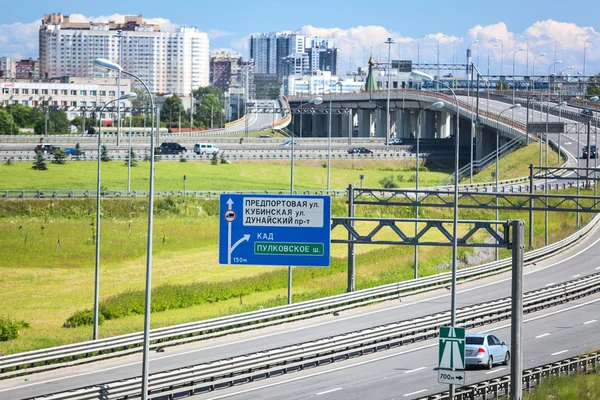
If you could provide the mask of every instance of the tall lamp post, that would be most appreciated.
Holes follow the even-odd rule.
[[[473,160],[474,154],[473,147],[474,137],[475,131],[473,121],[473,113],[471,113],[470,138],[470,183],[471,185],[473,181]],[[473,69],[473,65],[472,60],[467,66],[467,101],[470,107],[471,106],[470,87],[471,82],[472,78]],[[471,46],[480,42],[478,40],[474,40],[469,44],[468,49],[470,51]]]
[[[329,95],[329,100],[328,131],[328,151],[327,174],[327,191],[331,190],[330,189],[331,165],[331,136],[332,114],[332,101],[333,93],[332,88],[338,85],[341,85],[341,82],[338,81],[330,86]],[[322,98],[320,98],[320,99],[322,103]],[[319,102],[314,104],[320,104]]]
[[[554,61],[553,65],[555,66],[558,63],[556,58],[557,56],[557,39],[555,38],[551,35],[547,35],[548,38],[553,39],[555,44],[554,47]],[[555,67],[553,72],[556,73],[556,69]]]
[[[583,68],[582,72],[583,76],[583,79],[585,79],[586,73],[586,43],[587,39],[576,38],[577,41],[579,41],[583,42]]]
[[[95,273],[94,296],[94,307],[93,316],[94,320],[93,333],[93,341],[98,339],[99,302],[99,281],[100,259],[100,227],[101,209],[100,205],[101,191],[101,139],[102,115],[105,109],[112,103],[127,99],[132,99],[136,97],[136,93],[127,93],[108,102],[100,109],[99,120],[100,122],[98,131],[97,150],[98,154],[97,161],[97,168],[96,213],[96,226],[95,235],[96,239],[95,254]]]
[[[389,142],[390,132],[390,101],[391,79],[391,45],[395,43],[392,38],[387,38],[387,40],[383,43],[388,44],[388,53],[387,84],[387,95],[386,118],[386,134],[385,143],[387,146]]]
[[[418,221],[419,215],[418,199],[419,195],[418,193],[419,187],[419,167],[420,159],[419,161],[420,151],[419,142],[421,131],[421,122],[420,118],[422,112],[428,109],[438,109],[444,107],[445,103],[441,101],[438,101],[425,108],[420,110],[417,116],[417,120],[418,126],[416,140],[416,163],[415,165],[416,169],[415,180],[416,178],[415,187],[415,196],[417,203],[415,207],[415,212],[417,221],[415,221],[415,235],[417,235],[419,227]],[[416,244],[414,254],[414,279],[418,279],[418,244]]]
[[[503,68],[504,50],[504,44],[502,40],[498,38],[495,38],[496,41],[501,43],[501,57],[500,72],[500,76],[503,76]]]
[[[456,103],[456,123],[455,146],[455,169],[454,190],[453,223],[452,263],[451,304],[451,326],[455,326],[456,322],[456,296],[457,262],[457,238],[458,230],[457,226],[458,216],[458,173],[459,169],[460,127],[459,121],[460,117],[460,105],[457,96],[450,86],[443,82],[439,81],[437,82],[446,87],[451,93]],[[420,71],[412,71],[410,75],[428,81],[433,81],[433,78],[429,75]],[[450,398],[453,398],[454,394],[454,385],[450,385]]]
[[[499,181],[499,139],[500,135],[499,128],[499,121],[503,113],[507,111],[521,108],[521,104],[516,103],[512,105],[504,110],[499,114],[496,126],[497,130],[496,135],[496,143],[495,166],[495,175],[496,209],[496,213],[495,218],[497,222],[499,219],[498,201]],[[497,246],[495,250],[496,260],[500,259],[499,258],[499,250]],[[497,231],[497,225],[496,228]]]
[[[523,35],[520,35],[518,36],[526,40],[526,74],[528,77],[529,73],[529,39]]]
[[[542,53],[534,57],[532,67],[532,76],[535,77],[535,62],[537,58],[541,57],[545,57],[546,55],[546,53]],[[535,90],[535,80],[532,86],[532,94]]]
[[[461,37],[454,40],[451,45],[452,47],[452,55],[453,55],[452,59],[452,63],[453,65],[456,64],[456,43],[463,40],[463,38]],[[452,85],[454,89],[455,86],[455,80],[453,77],[453,81]]]
[[[151,297],[152,256],[153,222],[154,186],[154,167],[155,159],[154,155],[155,139],[155,132],[152,131],[150,145],[150,166],[149,189],[148,223],[147,242],[146,269],[145,296],[144,319],[144,333],[142,379],[142,400],[147,400],[148,396],[149,356],[150,315]],[[94,66],[102,72],[117,71],[132,77],[140,82],[144,87],[150,96],[152,120],[154,120],[155,105],[152,94],[146,83],[134,74],[123,70],[121,66],[105,59],[99,58],[94,60]]]
[[[513,57],[513,92],[512,101],[514,105],[516,92],[516,87],[515,68],[515,64],[516,54],[522,51],[525,51],[525,48],[522,47],[520,48],[514,52]]]
[[[295,145],[294,139],[295,135],[292,129],[291,138],[292,136],[291,147],[291,151],[290,188],[290,195],[293,195],[294,191],[294,153]],[[292,266],[288,266],[288,304],[292,304]],[[311,104],[317,105],[322,103],[323,99],[320,97],[316,97],[311,99],[306,103],[301,105],[298,109],[302,108],[304,106]]]
[[[12,94],[9,98],[10,108],[10,134],[12,137],[13,131],[13,97]]]
[[[490,54],[493,48],[498,47],[499,47],[499,44],[497,43],[496,42],[493,46],[489,47],[488,51],[487,66],[487,74],[489,77],[490,73]]]

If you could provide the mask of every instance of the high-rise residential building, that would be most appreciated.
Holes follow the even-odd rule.
[[[190,94],[191,89],[209,85],[209,40],[207,35],[194,27],[181,27],[175,32],[161,31],[160,26],[146,23],[141,16],[126,16],[123,23],[72,22],[69,17],[61,14],[45,14],[39,30],[39,39],[40,73],[42,78],[47,78],[64,76],[93,77],[106,75],[94,68],[93,61],[97,58],[104,58],[120,64],[123,69],[136,75],[145,82],[153,93],[176,93],[183,96]]]
[[[252,34],[249,40],[250,57],[255,63],[256,74],[265,75],[276,75],[280,83],[285,76],[310,73],[314,74],[320,71],[328,71],[334,73],[338,70],[338,50],[334,46],[334,41],[328,38],[308,37],[294,33],[284,33],[277,32],[266,34]]]
[[[14,60],[12,58],[8,57],[0,57],[0,77],[5,78],[15,78],[16,76],[16,64]]]

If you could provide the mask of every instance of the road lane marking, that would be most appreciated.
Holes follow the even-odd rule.
[[[407,374],[419,371],[427,368],[425,367],[422,367],[418,368],[411,370],[405,372],[405,374]]]
[[[505,368],[497,368],[497,369],[484,373],[486,374],[491,374],[507,369]]]
[[[550,333],[547,333],[540,335],[534,337],[537,339],[545,337],[550,335]]]
[[[341,390],[343,390],[343,388],[337,388],[333,389],[317,393],[316,394],[317,396],[326,394],[334,392]]]
[[[306,326],[294,329],[264,335],[258,337],[245,339],[234,342],[226,343],[206,348],[193,350],[151,359],[150,362],[186,355],[231,345],[243,343],[287,333],[308,329]],[[449,294],[438,296],[400,305],[382,310],[377,310],[367,313],[312,325],[309,328],[311,329],[315,327],[351,319],[375,314],[381,312],[393,310],[409,306],[440,299],[451,296]],[[85,376],[132,366],[139,365],[141,362],[130,363],[83,373],[79,374],[50,379],[33,383],[28,381],[27,387]],[[524,276],[540,272],[566,262],[586,252],[591,248],[600,243],[600,237],[592,243],[578,252],[562,260],[558,261],[536,270],[524,272]],[[458,294],[465,293],[476,290],[510,281],[513,278],[507,278],[461,291],[457,291]],[[556,313],[573,309],[600,301],[600,300],[595,300],[563,310],[558,310]],[[25,386],[17,386],[0,390],[0,393],[7,391],[20,389]],[[545,316],[538,316],[523,322],[529,322]],[[497,329],[508,327],[511,325],[506,325]],[[595,269],[600,271],[600,266]],[[555,315],[551,313],[546,316]]]
[[[556,284],[553,282],[551,283],[549,283],[543,286],[548,287]]]
[[[564,350],[550,354],[553,356],[554,356],[568,352],[568,350]]]
[[[586,322],[585,321],[584,325],[590,324],[598,321],[596,320],[591,320]]]
[[[417,391],[403,395],[403,397],[406,397],[414,395],[420,393],[425,392],[429,389],[423,389],[418,391]]]
[[[581,276],[581,274],[577,274],[573,276],[573,278],[577,278]]]

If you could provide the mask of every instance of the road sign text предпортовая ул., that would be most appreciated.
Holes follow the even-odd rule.
[[[288,266],[330,266],[331,201],[329,196],[224,194],[220,196],[219,241],[219,264],[273,265]]]

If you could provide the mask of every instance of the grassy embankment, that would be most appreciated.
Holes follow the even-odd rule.
[[[551,377],[547,380],[542,381],[541,385],[532,392],[524,394],[524,400],[595,400],[600,399],[600,380],[598,374],[578,374],[571,376]]]
[[[0,316],[28,322],[32,328],[23,329],[18,339],[0,343],[0,353],[10,353],[90,339],[91,326],[68,329],[61,326],[76,311],[92,308],[93,294],[95,201],[91,200],[47,200],[0,202],[0,229],[3,233],[0,243]],[[217,262],[218,201],[156,199],[153,274],[153,308],[170,311],[153,313],[152,326],[159,327],[286,303],[286,268],[252,266],[220,266]],[[146,201],[140,200],[103,201],[100,296],[104,304],[112,303],[113,309],[126,308],[124,317],[106,321],[100,328],[101,337],[142,330],[142,316],[134,312],[144,286],[146,233]],[[357,289],[410,279],[413,274],[413,248],[409,246],[357,246]],[[346,246],[333,245],[331,268],[294,268],[294,302],[344,292],[346,283]],[[249,163],[239,170],[247,178],[227,180],[230,165],[208,166],[197,174],[198,180],[211,185],[211,190],[228,190],[244,188],[279,188],[278,170],[290,171],[285,165],[264,165]],[[450,258],[450,249],[420,247],[419,276],[438,273],[447,269]],[[40,184],[66,189],[75,185],[65,167],[78,166],[70,172],[77,175],[88,163],[73,162],[63,166],[50,166],[61,174],[32,171],[47,177]],[[376,217],[412,217],[414,212],[410,208],[362,206],[357,208],[357,215]],[[183,176],[182,170],[202,163],[157,163],[162,187],[157,190],[166,190],[178,180],[168,178],[172,174]],[[17,166],[0,165],[2,188],[21,188],[22,174],[30,172]],[[550,218],[551,242],[573,231],[574,215],[561,213],[561,218]],[[309,188],[314,188],[314,175],[324,173],[323,167],[304,165],[296,176]],[[391,166],[362,161],[360,165],[365,175],[388,176]],[[111,185],[120,185],[121,181],[109,173],[122,174],[120,162],[103,165],[103,175]],[[422,218],[451,218],[451,209],[421,207]],[[492,219],[494,211],[465,209],[459,216],[465,219]],[[198,298],[198,303],[175,309],[192,289],[207,294]],[[340,166],[332,170],[332,180],[345,187],[348,171]],[[536,246],[541,245],[543,234],[542,218],[536,213]],[[525,212],[500,212],[500,219],[528,219]],[[334,200],[333,215],[345,215],[344,200]],[[89,185],[89,177],[80,175],[82,183],[74,186],[81,189]],[[460,258],[466,260],[470,250],[460,249]],[[380,233],[378,238],[391,238],[390,231]],[[143,176],[137,176],[137,185],[143,184]],[[344,236],[345,232],[337,231],[334,236]],[[402,226],[410,233],[413,226]],[[379,169],[366,170],[373,165]]]
[[[530,164],[537,166],[539,165],[539,143],[531,143],[530,145],[517,150],[499,159],[499,181],[529,176],[529,168]],[[494,161],[478,173],[473,176],[473,183],[493,182],[495,179],[493,175],[495,171],[495,163]],[[550,167],[559,165],[556,152],[550,149],[548,161]],[[469,177],[461,179],[461,183],[469,183]],[[545,152],[542,157],[545,163]]]

